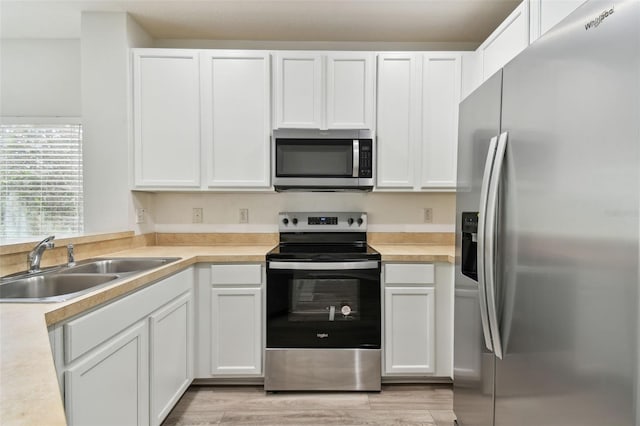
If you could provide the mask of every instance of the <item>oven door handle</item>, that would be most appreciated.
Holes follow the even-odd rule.
[[[368,261],[346,262],[292,262],[270,261],[269,260],[268,265],[270,269],[287,270],[341,270],[339,271],[348,270],[379,269],[379,261]]]

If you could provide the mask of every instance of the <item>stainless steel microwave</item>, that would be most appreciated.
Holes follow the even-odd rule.
[[[369,131],[358,130],[309,131],[305,130],[278,130],[273,133],[272,152],[272,182],[276,191],[372,191],[374,183],[375,155],[374,139]]]

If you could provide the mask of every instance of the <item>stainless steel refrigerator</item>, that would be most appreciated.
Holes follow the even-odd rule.
[[[455,292],[454,371],[454,410],[460,426],[639,425],[638,358],[640,262],[640,0],[587,2],[504,67],[461,103],[459,132]]]

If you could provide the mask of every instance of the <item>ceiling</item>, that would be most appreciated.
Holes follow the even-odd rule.
[[[0,35],[4,38],[80,38],[80,17],[82,11],[109,11],[128,12],[154,39],[248,40],[265,41],[421,42],[481,43],[518,4],[520,0],[166,0],[109,1],[93,0],[62,1],[0,0]]]

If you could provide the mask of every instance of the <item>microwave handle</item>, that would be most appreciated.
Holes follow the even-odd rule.
[[[353,164],[352,177],[356,178],[359,177],[359,163],[360,159],[359,148],[359,140],[354,139],[353,142]]]

